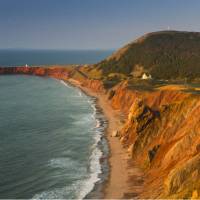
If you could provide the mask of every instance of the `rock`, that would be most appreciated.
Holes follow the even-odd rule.
[[[111,90],[108,95],[108,100],[111,100],[115,94],[115,91],[113,90]]]
[[[191,185],[198,185],[199,183],[199,174],[200,159],[200,155],[198,154],[186,162],[180,164],[173,169],[168,175],[167,179],[165,180],[166,192],[169,194],[173,194],[177,193],[182,190],[186,188],[186,185],[190,184]],[[198,172],[198,173],[194,173],[194,172]]]
[[[120,140],[121,143],[123,143],[125,139],[125,137],[121,137]]]
[[[131,144],[128,148],[128,150],[127,151],[130,156],[132,156],[134,145],[135,144]]]
[[[192,199],[197,199],[198,197],[198,191],[196,190],[194,190],[192,194],[191,200]]]
[[[117,131],[113,131],[111,136],[114,137],[118,137],[119,136],[119,132]]]
[[[128,122],[131,124],[135,124],[136,131],[138,134],[145,129],[148,125],[155,117],[155,116],[152,110],[140,99],[136,99],[133,103],[130,109],[128,117]]]
[[[154,149],[149,150],[148,153],[149,160],[151,163],[154,158],[157,152],[160,147],[160,145],[157,145],[152,148]]]

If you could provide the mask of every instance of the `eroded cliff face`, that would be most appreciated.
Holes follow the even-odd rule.
[[[81,81],[82,85],[83,86],[89,88],[95,92],[100,92],[105,93],[106,91],[102,82],[98,80],[91,80],[85,79],[87,80]]]
[[[144,190],[140,197],[141,198],[197,198],[200,194],[200,110],[200,100],[199,96],[179,91],[172,91],[168,90],[149,92],[141,92],[129,90],[126,83],[123,83],[114,89],[112,97],[110,101],[113,108],[123,110],[127,115],[127,119],[125,125],[120,131],[120,139],[125,148],[131,153],[132,159],[136,160],[144,170],[146,174]]]

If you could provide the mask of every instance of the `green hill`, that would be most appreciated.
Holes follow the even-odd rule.
[[[169,31],[161,31],[157,32],[149,33],[136,40],[115,52],[115,53],[106,59],[95,65],[95,71],[101,71],[103,76],[107,76],[112,73],[117,73],[127,75],[134,77],[141,77],[143,73],[150,73],[154,79],[183,79],[187,78],[189,80],[200,79],[200,32],[191,32]]]

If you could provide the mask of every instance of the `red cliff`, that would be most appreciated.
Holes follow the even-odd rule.
[[[144,190],[141,194],[139,198],[190,198],[195,194],[197,197],[200,193],[200,139],[200,98],[198,95],[182,92],[178,90],[161,90],[150,92],[141,92],[128,89],[127,83],[122,83],[114,88],[113,87],[114,92],[110,102],[113,107],[122,111],[128,115],[124,126],[120,132],[120,139],[122,143],[131,153],[133,159],[137,161],[144,170],[146,174]]]

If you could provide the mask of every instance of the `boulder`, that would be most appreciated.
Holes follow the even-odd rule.
[[[114,137],[118,137],[119,136],[119,132],[116,130],[117,131],[113,131],[111,136]]]

